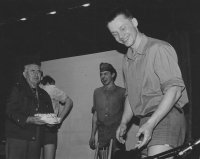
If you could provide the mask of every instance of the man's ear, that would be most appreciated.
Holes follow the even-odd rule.
[[[114,78],[115,77],[115,73],[112,73],[112,77]]]
[[[136,18],[133,18],[132,21],[133,24],[136,28],[138,26],[138,22]]]
[[[23,75],[26,79],[26,72],[24,70]]]

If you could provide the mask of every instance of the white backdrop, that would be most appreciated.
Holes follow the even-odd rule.
[[[89,146],[89,141],[91,133],[92,123],[92,116],[91,109],[93,105],[93,92],[95,88],[102,86],[99,75],[99,64],[102,62],[106,62],[110,63],[114,66],[117,71],[118,75],[115,84],[124,87],[122,72],[122,62],[123,54],[121,54],[116,51],[109,51],[107,52],[99,53],[88,55],[73,57],[42,62],[42,70],[44,71],[44,75],[49,75],[55,79],[57,87],[66,92],[69,97],[73,100],[73,107],[71,112],[64,122],[59,130],[58,137],[58,146],[56,154],[56,159],[90,159],[94,158],[94,150],[91,150]],[[131,138],[128,143],[128,150],[134,145],[135,140],[133,136],[137,128],[132,128]]]

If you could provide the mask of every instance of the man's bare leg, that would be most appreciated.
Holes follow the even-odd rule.
[[[148,148],[148,156],[153,156],[157,154],[161,153],[165,151],[167,151],[173,148],[168,145],[154,145],[156,146],[152,146]],[[167,158],[169,159],[173,159],[175,157],[169,157],[171,158]]]

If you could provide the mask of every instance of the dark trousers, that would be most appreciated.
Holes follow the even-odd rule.
[[[6,159],[40,159],[41,147],[41,141],[39,137],[39,131],[38,129],[36,137],[36,141],[30,141],[17,139],[11,138],[7,138],[6,141]]]

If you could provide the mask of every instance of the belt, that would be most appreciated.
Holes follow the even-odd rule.
[[[108,146],[104,147],[99,148],[99,150],[104,150],[108,149]]]
[[[138,118],[151,117],[154,112],[153,110],[152,112],[150,112],[144,115],[137,115]],[[181,115],[183,113],[182,109],[176,106],[172,107],[175,108]]]

